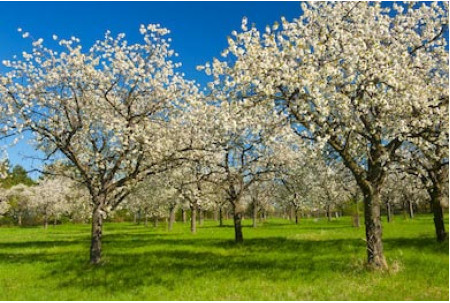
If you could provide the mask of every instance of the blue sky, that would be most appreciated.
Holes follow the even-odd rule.
[[[114,33],[124,32],[130,42],[140,42],[139,24],[159,23],[170,29],[173,41],[172,46],[179,54],[179,61],[183,63],[182,69],[188,79],[193,79],[202,84],[208,80],[203,72],[196,71],[196,66],[211,60],[214,56],[218,57],[227,44],[227,36],[234,30],[239,30],[243,16],[248,17],[250,23],[255,23],[261,30],[267,25],[280,20],[281,16],[291,19],[301,15],[300,2],[260,2],[251,2],[0,2],[0,60],[11,59],[12,56],[30,48],[28,39],[23,39],[17,31],[19,27],[31,33],[34,38],[43,38],[47,43],[52,43],[51,38],[54,33],[61,38],[67,38],[75,36],[81,39],[83,45],[87,48],[96,40],[102,38],[106,30],[110,30]],[[39,165],[39,161],[29,158],[37,155],[26,142],[23,141],[8,150],[10,160],[12,164],[21,164],[28,170]],[[0,64],[0,72],[5,71]],[[448,30],[446,34],[448,40]]]
[[[234,30],[239,30],[242,16],[248,17],[250,23],[255,23],[259,28],[264,28],[266,24],[272,24],[283,16],[289,19],[299,16],[301,11],[299,2],[0,2],[0,60],[9,59],[16,54],[21,54],[23,50],[29,49],[29,39],[23,39],[17,31],[19,27],[28,32],[35,38],[42,38],[49,43],[53,34],[57,34],[60,38],[79,37],[86,49],[96,40],[102,38],[106,30],[110,30],[114,33],[125,32],[129,41],[136,42],[140,40],[139,24],[159,23],[170,29],[173,41],[172,46],[179,54],[179,61],[183,63],[182,69],[188,78],[193,79],[203,84],[207,79],[203,72],[196,71],[196,66],[211,60],[214,56],[218,57],[227,44],[226,38]],[[12,164],[21,164],[28,170],[39,166],[39,161],[28,158],[38,156],[26,142],[22,142],[7,151]]]

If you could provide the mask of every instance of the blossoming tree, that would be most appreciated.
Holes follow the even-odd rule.
[[[448,3],[395,5],[391,8],[382,8],[380,2],[315,2],[302,5],[303,15],[290,22],[285,19],[266,28],[266,32],[262,33],[255,27],[247,28],[247,18],[243,20],[241,33],[233,32],[233,38],[228,38],[229,46],[222,54],[229,59],[224,62],[216,59],[206,69],[206,73],[214,75],[215,83],[225,83],[227,90],[235,91],[235,95],[245,97],[248,102],[263,111],[275,107],[283,113],[295,133],[301,137],[314,140],[320,144],[328,144],[339,154],[343,162],[351,171],[364,196],[366,237],[368,263],[376,268],[386,268],[387,264],[383,252],[380,212],[380,191],[393,156],[407,138],[417,135],[417,130],[425,126],[439,108],[438,104],[448,101],[448,70],[442,68],[449,65],[444,34],[448,27]]]
[[[180,65],[171,60],[176,55],[170,47],[169,31],[156,24],[140,27],[143,43],[129,44],[122,33],[115,37],[108,31],[103,39],[96,42],[88,50],[83,50],[78,38],[59,40],[60,49],[55,50],[45,46],[42,39],[33,40],[31,53],[23,52],[23,59],[7,60],[2,62],[10,71],[0,78],[0,112],[3,136],[6,137],[16,133],[31,132],[37,147],[46,153],[48,159],[63,159],[76,170],[68,176],[81,182],[88,188],[93,203],[90,263],[97,264],[101,259],[101,244],[103,217],[122,202],[135,184],[146,176],[165,169],[177,162],[177,152],[181,137],[176,135],[175,112],[181,110],[197,92],[196,86],[182,77],[175,69]],[[30,34],[24,33],[25,39]]]

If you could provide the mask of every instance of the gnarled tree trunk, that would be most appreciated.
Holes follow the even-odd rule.
[[[364,206],[365,214],[364,212],[366,233],[366,240],[368,260],[368,264],[376,268],[384,269],[388,267],[383,253],[382,232],[381,220],[380,215],[381,211],[381,201],[379,187],[377,186],[371,186],[372,188],[364,191]]]
[[[438,184],[434,184],[433,188],[429,190],[429,194],[431,199],[431,203],[433,208],[434,220],[436,235],[438,242],[443,242],[447,238],[447,234],[445,230],[444,218],[443,213],[441,202],[443,196],[442,187]]]
[[[90,254],[90,264],[99,264],[101,260],[101,244],[102,234],[103,220],[101,212],[101,205],[95,205],[93,210],[92,219],[91,241]]]

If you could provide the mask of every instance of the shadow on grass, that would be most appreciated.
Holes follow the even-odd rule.
[[[175,233],[156,233],[149,230],[137,231],[115,231],[104,236],[103,259],[105,263],[95,267],[88,264],[89,238],[85,236],[71,240],[18,242],[0,243],[0,264],[33,264],[37,261],[45,265],[42,279],[55,279],[59,287],[85,289],[100,287],[110,293],[123,292],[151,285],[158,285],[170,290],[180,287],[199,277],[210,280],[239,280],[252,279],[258,276],[268,280],[282,281],[296,275],[313,282],[333,273],[359,275],[367,274],[360,265],[365,256],[365,244],[361,239],[343,239],[323,240],[289,239],[282,237],[270,237],[246,239],[244,243],[239,245],[230,240],[204,238],[192,236],[181,238]],[[439,245],[432,237],[426,238],[389,238],[384,240],[386,251],[397,249],[411,249],[424,250],[441,254],[448,254],[448,242]],[[299,226],[299,229],[324,229],[324,226],[309,226]],[[41,249],[42,253],[26,253],[30,249]],[[344,226],[330,226],[330,228],[347,228]],[[222,228],[217,226],[205,226],[204,228]],[[273,223],[269,225],[291,225]]]

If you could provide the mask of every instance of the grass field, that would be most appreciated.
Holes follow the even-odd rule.
[[[384,223],[385,252],[391,270],[382,273],[370,271],[364,267],[365,254],[364,229],[351,227],[349,218],[343,217],[330,223],[326,221],[302,220],[298,226],[282,219],[270,219],[261,226],[253,230],[250,219],[244,221],[244,244],[236,245],[232,242],[234,233],[230,220],[225,223],[229,225],[221,228],[213,221],[206,221],[194,236],[190,234],[188,224],[177,223],[173,232],[167,232],[164,224],[157,228],[138,226],[131,223],[110,223],[105,225],[103,250],[104,263],[96,268],[88,264],[88,254],[90,225],[61,225],[45,230],[41,227],[27,228],[0,228],[0,300],[449,300],[449,241],[439,244],[435,241],[432,216],[420,216],[412,220],[404,220],[398,217],[390,224]]]

